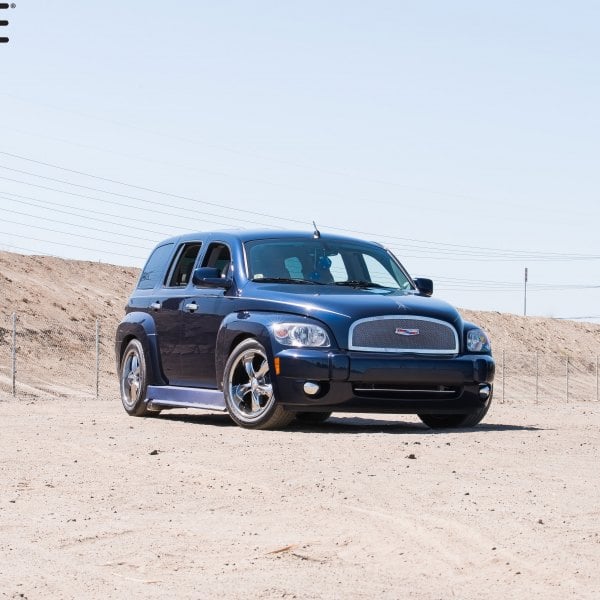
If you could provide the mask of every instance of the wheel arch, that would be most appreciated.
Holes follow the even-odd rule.
[[[158,343],[154,321],[147,313],[129,313],[118,326],[115,341],[115,354],[118,373],[126,347],[133,338],[139,340],[145,353],[147,370],[148,383],[151,385],[164,385],[167,383],[165,378],[162,373]]]
[[[265,348],[271,368],[273,368],[273,353],[269,328],[269,324],[281,316],[273,313],[236,313],[227,316],[222,323],[217,336],[216,350],[215,355],[216,379],[218,388],[222,390],[225,365],[231,353],[236,346],[243,341],[250,338],[257,339]]]

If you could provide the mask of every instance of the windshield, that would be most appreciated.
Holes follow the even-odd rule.
[[[296,239],[274,240],[255,240],[245,244],[248,263],[248,278],[257,282],[270,282],[307,283],[350,286],[364,288],[383,288],[391,290],[408,290],[413,289],[408,277],[400,265],[389,252],[379,246],[360,242],[339,240],[329,241],[320,239],[302,240]]]

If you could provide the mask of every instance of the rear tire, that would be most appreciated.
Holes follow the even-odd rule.
[[[136,339],[132,339],[128,344],[122,357],[120,365],[120,388],[121,400],[124,408],[127,413],[132,416],[154,416],[158,413],[149,411],[146,406],[147,378],[147,371],[146,360],[143,347],[140,341]]]
[[[226,405],[230,416],[234,422],[244,428],[261,429],[276,429],[285,427],[295,418],[295,414],[282,407],[277,401],[272,384],[267,354],[264,346],[254,339],[245,339],[232,352],[227,361],[224,371],[223,389]]]

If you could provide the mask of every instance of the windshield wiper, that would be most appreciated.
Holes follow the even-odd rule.
[[[252,279],[253,282],[272,283],[289,283],[294,284],[299,283],[303,284],[324,285],[322,282],[312,280],[297,278],[270,277],[269,277],[256,277]]]
[[[365,289],[368,288],[385,288],[390,289],[380,284],[364,280],[350,280],[348,281],[344,281],[334,282],[335,285],[352,287]]]

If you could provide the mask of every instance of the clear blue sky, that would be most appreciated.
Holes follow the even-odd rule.
[[[523,268],[529,267],[527,310],[529,315],[600,318],[600,244],[598,235],[600,175],[600,3],[539,1],[490,3],[477,1],[303,1],[90,2],[21,0],[7,13],[9,44],[0,44],[0,249],[140,266],[155,242],[180,231],[257,226],[310,229],[314,219],[322,231],[342,231],[388,244],[413,275],[433,277],[438,295],[461,307],[523,314]]]

